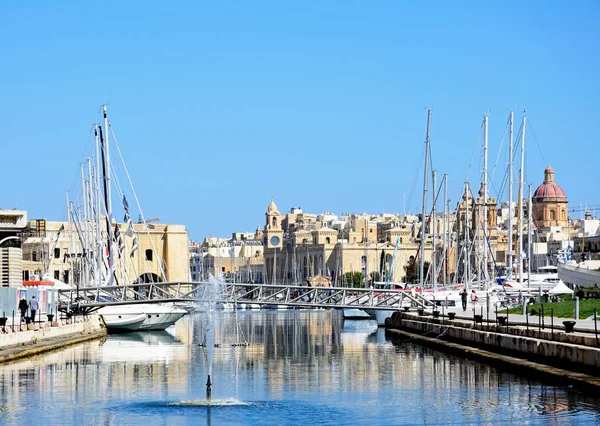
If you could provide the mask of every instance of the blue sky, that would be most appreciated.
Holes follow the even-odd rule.
[[[544,166],[551,163],[572,207],[600,204],[597,175],[600,125],[599,87],[600,3],[594,1],[414,2],[389,1],[281,2],[64,2],[1,3],[0,8],[0,137],[2,152],[0,207],[27,209],[31,218],[66,219],[65,192],[76,192],[80,164],[91,152],[91,129],[102,103],[109,103],[109,115],[147,219],[159,216],[163,222],[185,224],[192,239],[252,230],[264,223],[264,213],[272,195],[283,212],[296,205],[310,212],[394,212],[419,211],[422,186],[421,163],[426,125],[426,107],[433,107],[432,156],[434,169],[450,175],[450,197],[454,206],[467,176],[476,187],[482,160],[478,150],[467,175],[485,112],[490,113],[489,150],[490,173],[496,164],[495,184],[498,188],[507,163],[505,128],[509,110],[514,108],[518,121],[525,107],[534,133],[526,132],[527,159],[526,178],[534,188],[542,182]],[[503,136],[505,146],[496,163]]]

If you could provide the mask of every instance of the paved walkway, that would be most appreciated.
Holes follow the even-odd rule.
[[[592,319],[584,319],[574,320],[574,319],[554,317],[554,320],[549,316],[544,316],[543,320],[545,327],[550,327],[553,320],[554,328],[564,329],[563,321],[576,321],[575,330],[584,332],[595,333],[595,321]],[[464,313],[461,307],[452,307],[444,308],[443,313],[454,312],[457,319],[472,320],[474,315],[483,315],[484,321],[488,319],[488,312],[485,306],[477,304],[475,312],[473,307],[470,303]],[[525,315],[508,313],[508,323],[514,325],[526,325],[528,320],[530,328],[539,326],[540,318],[538,315],[528,315],[528,319]],[[489,321],[496,322],[496,310],[490,307],[489,314]],[[507,317],[506,309],[498,310],[498,316]],[[598,331],[600,334],[600,314],[597,323]],[[431,308],[425,311],[430,312]]]

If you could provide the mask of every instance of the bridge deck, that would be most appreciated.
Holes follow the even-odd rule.
[[[418,294],[413,296],[409,291],[392,289],[363,289],[339,287],[315,287],[296,285],[276,285],[241,283],[187,282],[137,284],[125,286],[85,287],[58,290],[61,303],[61,310],[88,312],[104,306],[130,304],[170,302],[199,303],[210,301],[217,303],[248,303],[262,305],[281,305],[303,307],[343,308],[361,308],[381,310],[397,310],[404,306],[425,307],[433,303]]]

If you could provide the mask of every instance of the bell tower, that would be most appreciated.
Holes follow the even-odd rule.
[[[264,230],[264,244],[266,248],[281,248],[283,245],[283,231],[281,221],[281,215],[273,199],[272,199],[265,214],[266,218],[266,222]]]

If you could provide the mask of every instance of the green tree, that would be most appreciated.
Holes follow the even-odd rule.
[[[345,275],[346,282],[348,283],[350,287],[355,288],[360,288],[364,287],[364,278],[361,272],[346,272]]]
[[[404,270],[406,274],[405,279],[404,277],[404,282],[409,283],[419,283],[419,262],[415,261],[410,261],[404,266]],[[426,275],[430,265],[430,262],[424,262],[424,274]]]

